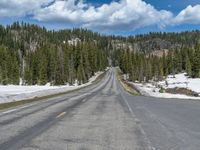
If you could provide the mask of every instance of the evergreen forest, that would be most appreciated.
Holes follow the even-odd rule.
[[[103,71],[110,65],[119,66],[123,73],[128,75],[130,81],[138,81],[161,80],[168,75],[183,72],[187,72],[188,76],[195,78],[200,78],[200,31],[195,31],[176,33],[152,33],[140,35],[124,37],[122,36],[110,36],[104,35],[85,29],[71,29],[54,31],[56,30],[47,30],[46,28],[31,24],[15,22],[11,25],[4,26],[0,25],[0,84],[4,85],[11,84],[36,85],[34,84],[43,85],[47,83],[51,83],[51,85],[63,85],[67,83],[71,85],[77,82],[79,85],[88,82],[88,79],[94,75],[97,71]],[[154,51],[159,51],[161,55],[156,55]],[[109,60],[112,60],[112,64],[109,64]],[[163,52],[167,50],[167,53]]]

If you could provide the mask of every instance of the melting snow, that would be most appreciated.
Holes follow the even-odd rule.
[[[104,72],[98,72],[91,78],[90,78],[88,83],[80,85],[76,85],[78,84],[71,86],[67,85],[61,86],[50,86],[50,84],[46,84],[45,86],[40,86],[36,85],[32,86],[11,85],[7,85],[7,86],[0,85],[0,103],[3,103],[16,101],[28,99],[50,95],[60,93],[69,91],[83,87],[84,87],[93,83],[92,82],[96,80],[98,76],[102,74]]]
[[[200,99],[200,97],[195,97],[179,94],[161,93],[158,91],[161,90],[157,87],[160,86],[161,86],[166,89],[167,88],[173,88],[177,87],[182,88],[186,88],[198,93],[200,93],[200,78],[194,78],[196,79],[188,78],[186,75],[186,73],[182,73],[180,74],[176,74],[175,76],[169,75],[166,80],[158,82],[159,83],[152,83],[154,82],[148,83],[135,83],[129,82],[132,84],[140,91],[142,95],[155,97],[168,98],[172,98],[189,99]],[[156,85],[158,86],[155,86]]]

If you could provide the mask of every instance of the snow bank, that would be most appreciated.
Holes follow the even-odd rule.
[[[166,98],[172,98],[189,99],[200,99],[200,97],[195,97],[179,94],[161,93],[158,91],[161,90],[157,87],[160,86],[161,86],[165,89],[170,88],[177,88],[175,87],[182,88],[186,88],[193,91],[197,93],[200,93],[200,78],[193,79],[186,76],[186,73],[182,73],[180,74],[176,74],[175,77],[171,75],[168,76],[166,80],[158,82],[159,83],[135,83],[129,82],[132,84],[140,91],[142,95],[155,97]],[[156,85],[158,86],[155,86]]]
[[[159,92],[160,89],[155,87],[155,86],[151,84],[147,84],[133,83],[131,81],[131,85],[132,84],[140,91],[142,95],[147,96],[162,98],[171,98],[186,99],[200,99],[200,97],[193,97],[185,95],[179,94],[162,93]]]
[[[187,88],[195,92],[200,93],[200,78],[194,78],[196,79],[188,78],[186,75],[186,73],[182,73],[180,74],[176,74],[174,78],[172,75],[170,75],[168,76],[166,80],[166,81],[159,82],[158,84],[163,86],[165,88],[173,88],[177,87],[182,88]],[[166,82],[167,80],[168,85],[167,87]]]
[[[67,85],[61,86],[51,86],[48,84],[44,86],[39,86],[37,85],[33,86],[9,85],[6,86],[0,85],[0,103],[4,103],[16,101],[28,99],[32,99],[32,98],[45,96],[55,94],[69,91],[73,90],[90,85],[94,81],[104,72],[97,72],[94,76],[90,78],[88,83],[80,85],[80,86],[76,84],[72,86]]]

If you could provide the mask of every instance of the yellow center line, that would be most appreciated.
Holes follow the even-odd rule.
[[[66,112],[64,112],[60,113],[57,117],[56,115],[56,118],[59,118],[66,114]]]

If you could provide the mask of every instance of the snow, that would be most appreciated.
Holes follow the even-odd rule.
[[[175,94],[165,93],[161,93],[159,92],[159,88],[157,88],[151,84],[146,84],[134,83],[130,83],[132,84],[140,91],[142,95],[147,96],[155,97],[160,98],[171,98],[186,99],[200,99],[200,97],[195,97],[179,94]]]
[[[200,93],[200,78],[194,78],[196,79],[188,78],[186,75],[186,73],[179,73],[181,74],[177,74],[176,73],[175,78],[171,75],[168,76],[166,80],[168,82],[168,86],[166,86],[165,81],[159,82],[158,84],[163,86],[165,88],[173,88],[178,87],[183,88],[187,88],[195,92]]]
[[[104,72],[96,72],[94,76],[90,78],[88,83],[80,85],[74,84],[76,85],[71,86],[67,85],[61,86],[50,86],[50,84],[49,83],[44,86],[35,85],[33,86],[12,85],[8,85],[6,86],[0,85],[0,103],[5,103],[10,102],[23,100],[30,99],[37,97],[40,97],[55,94],[69,91],[77,89],[90,85],[96,80],[98,76],[99,76]]]
[[[159,90],[158,86],[162,86],[164,89],[169,88],[173,88],[177,87],[182,88],[186,88],[198,93],[200,93],[200,78],[194,78],[196,79],[188,78],[186,75],[186,73],[182,73],[178,74],[174,75],[176,76],[169,75],[166,79],[166,80],[158,82],[142,83],[137,83],[129,82],[132,84],[140,91],[142,95],[147,96],[157,97],[164,98],[171,98],[188,99],[200,99],[200,97],[194,97],[181,94],[180,94],[160,93]],[[166,84],[167,82],[167,86]]]

